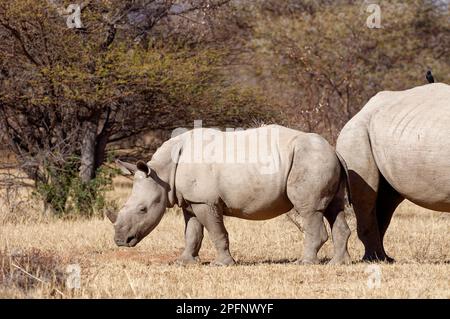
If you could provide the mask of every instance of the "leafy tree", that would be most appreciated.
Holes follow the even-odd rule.
[[[194,118],[211,119],[212,124],[223,122],[238,124],[250,117],[264,115],[260,100],[252,92],[232,85],[225,80],[220,67],[227,51],[205,45],[201,37],[179,40],[186,29],[172,32],[171,41],[161,34],[162,30],[170,30],[171,19],[180,18],[175,24],[182,24],[188,14],[197,14],[200,10],[204,16],[228,1],[193,1],[182,4],[170,1],[87,1],[82,4],[82,29],[69,29],[61,15],[61,3],[26,0],[0,3],[0,107],[1,131],[5,135],[22,168],[37,184],[39,193],[58,212],[64,211],[68,196],[76,183],[80,184],[78,195],[85,199],[94,198],[83,194],[97,184],[94,180],[106,158],[107,145],[153,128],[171,129],[191,122]]]

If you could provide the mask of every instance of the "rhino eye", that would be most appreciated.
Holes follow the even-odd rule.
[[[139,213],[146,213],[147,210],[146,207],[140,207],[139,209]]]

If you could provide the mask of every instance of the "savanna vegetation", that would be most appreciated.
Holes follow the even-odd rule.
[[[164,266],[177,256],[183,241],[174,234],[182,235],[182,218],[171,212],[161,227],[132,255],[113,250],[112,229],[102,218],[102,213],[121,204],[130,182],[118,176],[113,161],[116,157],[148,160],[155,149],[178,127],[192,127],[194,120],[202,120],[204,126],[229,127],[249,127],[267,123],[275,123],[323,135],[332,145],[342,127],[377,91],[406,89],[427,83],[424,74],[431,69],[437,82],[450,83],[450,43],[449,2],[445,0],[378,1],[348,0],[87,0],[74,7],[71,0],[16,0],[0,2],[0,265],[0,296],[70,296],[73,292],[62,289],[64,271],[54,265],[81,263],[85,289],[74,293],[82,297],[171,297],[252,297],[272,296],[287,297],[315,296],[364,297],[449,297],[448,272],[448,218],[437,213],[415,214],[415,206],[407,206],[388,235],[401,263],[396,266],[383,265],[390,291],[366,290],[364,265],[330,268],[277,265],[282,259],[288,262],[301,253],[289,245],[299,240],[289,231],[290,223],[282,218],[242,227],[230,220],[230,230],[236,243],[252,243],[251,236],[266,231],[267,235],[256,247],[249,244],[236,248],[241,265],[233,270],[235,277],[250,270],[258,280],[229,286],[222,269],[215,273],[201,267],[190,270]],[[215,279],[219,287],[206,289],[188,284],[183,280],[191,276]],[[129,271],[111,279],[101,266],[107,264],[115,274],[126,260],[133,264]],[[154,263],[151,274],[163,279],[152,290],[145,285],[144,274]],[[368,10],[370,2],[380,5],[380,25],[368,27],[373,11]],[[45,283],[28,278],[19,268],[43,276]],[[358,260],[361,247],[352,235],[353,259]],[[286,234],[270,239],[269,233],[278,228],[289,230]],[[280,285],[266,288],[268,274],[278,279]],[[322,283],[313,284],[308,277],[326,276]],[[402,224],[416,223],[412,231]],[[417,269],[416,263],[424,263],[424,269]],[[206,260],[213,249],[208,246]],[[256,263],[259,270],[249,269]],[[329,281],[335,281],[329,292]]]
[[[431,68],[437,80],[444,82],[449,80],[450,31],[448,21],[448,4],[444,1],[423,0],[382,2],[379,28],[369,28],[366,21],[371,18],[367,3],[360,1],[257,0],[253,1],[222,0],[156,1],[85,1],[80,6],[78,29],[71,19],[76,12],[67,11],[71,1],[44,1],[19,0],[1,3],[0,8],[0,132],[7,150],[14,155],[14,163],[6,163],[5,168],[17,166],[32,183],[36,193],[56,215],[71,211],[91,215],[94,207],[104,207],[104,195],[115,172],[105,166],[114,155],[112,146],[143,133],[158,130],[168,132],[179,126],[192,126],[193,119],[202,119],[207,126],[246,127],[264,122],[275,122],[306,131],[321,133],[332,143],[343,124],[357,112],[372,95],[379,91],[404,89],[425,83],[424,73]],[[13,183],[9,174],[7,183]]]

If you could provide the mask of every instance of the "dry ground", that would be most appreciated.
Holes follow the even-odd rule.
[[[394,264],[379,264],[381,272],[379,285],[371,288],[368,284],[374,277],[369,264],[358,262],[363,253],[361,244],[353,231],[350,242],[350,250],[354,263],[347,266],[329,266],[325,264],[313,266],[299,266],[291,263],[302,253],[303,234],[284,216],[268,221],[247,221],[229,218],[225,221],[230,234],[232,253],[239,265],[231,267],[212,267],[206,264],[184,267],[170,264],[184,248],[183,235],[184,222],[181,214],[174,210],[167,212],[160,225],[135,248],[117,248],[113,242],[113,228],[107,219],[82,220],[24,219],[19,222],[0,221],[0,297],[80,298],[201,298],[406,298],[450,298],[450,214],[426,211],[406,202],[397,210],[386,237],[386,250],[398,261]],[[65,273],[67,264],[79,264],[81,272],[80,289],[68,289],[65,285],[68,279]],[[206,233],[200,256],[205,263],[214,259],[214,250]],[[123,201],[129,190],[126,183],[118,186],[111,195]],[[324,261],[332,255],[332,246],[329,240],[321,250],[320,256]],[[350,219],[351,228],[355,228],[354,219]]]

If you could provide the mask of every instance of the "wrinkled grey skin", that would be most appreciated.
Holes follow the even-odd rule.
[[[385,252],[383,239],[395,209],[405,198],[423,207],[437,211],[450,212],[450,86],[442,83],[430,84],[399,92],[380,92],[371,99],[358,114],[353,117],[344,127],[337,140],[337,151],[344,159],[348,167],[349,181],[353,206],[357,220],[357,233],[365,247],[364,260],[378,260],[393,261]]]
[[[117,215],[108,214],[115,227],[115,240],[118,246],[134,246],[155,228],[160,221],[167,207],[179,206],[183,209],[185,221],[185,249],[178,261],[183,264],[199,262],[198,254],[202,243],[204,227],[208,231],[217,251],[217,257],[213,264],[218,265],[230,265],[236,263],[230,254],[228,235],[223,222],[223,216],[230,216],[252,220],[266,220],[291,211],[289,216],[295,220],[302,218],[305,237],[303,263],[318,263],[317,252],[328,238],[323,217],[330,223],[335,250],[331,263],[336,264],[348,263],[350,259],[347,249],[347,243],[350,232],[344,217],[344,205],[348,204],[347,189],[347,179],[344,167],[333,149],[324,139],[317,135],[304,133],[279,126],[270,126],[245,131],[228,133],[210,129],[195,129],[171,139],[163,144],[148,163],[140,162],[136,165],[120,162],[125,171],[134,173],[134,182],[131,196]],[[228,134],[247,138],[250,131],[262,134],[269,129],[278,129],[279,138],[271,156],[279,160],[279,169],[270,174],[261,174],[261,163],[192,163],[187,160],[189,153],[186,141],[201,130],[204,134]],[[241,148],[228,151],[243,151]]]

